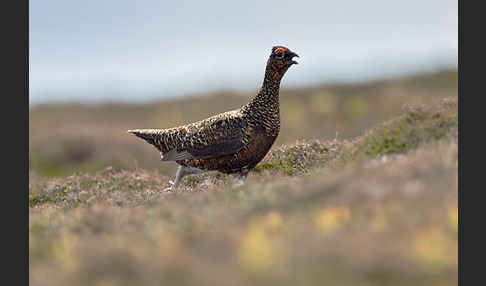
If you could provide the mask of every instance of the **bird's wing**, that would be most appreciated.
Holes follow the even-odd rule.
[[[236,153],[244,147],[244,141],[246,122],[242,117],[228,112],[225,117],[223,114],[197,123],[193,125],[188,126],[189,132],[187,132],[182,141],[177,147],[164,154],[162,160],[167,161],[174,161],[188,159],[206,159],[215,158]]]

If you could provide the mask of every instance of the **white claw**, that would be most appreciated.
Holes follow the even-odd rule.
[[[163,189],[163,192],[171,192],[175,190],[174,186],[174,182],[173,181],[169,181],[170,185],[169,187]]]

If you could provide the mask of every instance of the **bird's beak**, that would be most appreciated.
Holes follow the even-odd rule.
[[[291,59],[295,57],[299,58],[299,57],[296,53],[292,53],[292,55],[290,57]],[[290,62],[293,64],[298,64],[298,62],[293,60]]]

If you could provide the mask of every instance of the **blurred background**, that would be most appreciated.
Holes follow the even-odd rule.
[[[142,2],[105,0],[67,1],[30,1],[29,93],[30,113],[29,137],[30,171],[42,176],[66,176],[78,171],[96,171],[109,165],[128,169],[139,168],[156,169],[171,175],[175,167],[170,164],[161,164],[156,149],[124,132],[133,128],[166,128],[199,120],[243,105],[256,93],[262,82],[266,61],[273,45],[285,45],[300,55],[299,64],[288,71],[282,82],[281,95],[282,130],[276,146],[305,138],[351,138],[400,111],[404,104],[418,104],[457,94],[457,1],[448,0],[368,1],[163,1],[147,0]]]

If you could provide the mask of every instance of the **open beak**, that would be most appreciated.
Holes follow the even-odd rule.
[[[293,60],[291,60],[295,57],[299,58],[299,56],[295,53],[291,52],[293,53],[290,55],[291,64],[298,64],[298,62]]]

